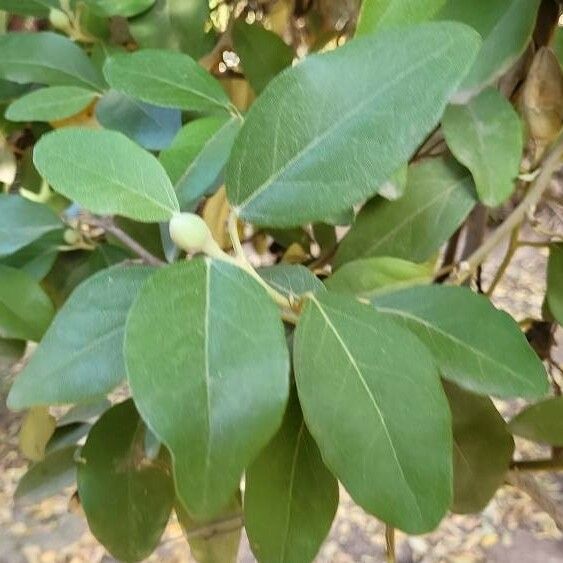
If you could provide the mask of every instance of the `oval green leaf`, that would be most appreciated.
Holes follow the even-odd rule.
[[[563,397],[553,397],[532,405],[526,408],[510,421],[509,428],[512,433],[530,440],[555,446],[563,446]]]
[[[7,402],[10,409],[18,410],[36,405],[65,404],[86,401],[107,393],[117,386],[125,377],[125,368],[122,349],[126,318],[130,308],[140,288],[154,270],[147,267],[121,267],[117,266],[102,271],[89,278],[75,290],[59,312],[33,356],[12,387]]]
[[[351,229],[338,248],[334,261],[336,269],[347,262],[361,258],[380,256],[389,256],[417,262],[423,262],[429,259],[454,232],[465,219],[476,203],[472,179],[468,171],[453,161],[439,158],[409,166],[406,192],[399,200],[390,202],[379,197],[373,199],[363,207]]]
[[[282,323],[277,308],[261,286],[247,274],[235,266],[206,259],[197,259],[160,269],[146,284],[130,312],[126,327],[125,352],[128,377],[133,396],[142,416],[153,432],[168,448],[172,454],[174,476],[178,498],[195,520],[213,518],[227,503],[237,489],[242,472],[272,436],[281,422],[287,399],[289,361]],[[153,334],[165,335],[155,347]]]
[[[155,0],[84,0],[87,5],[91,8],[93,12],[99,15],[107,17],[121,16],[127,18],[137,15],[149,9],[155,2]]]
[[[359,505],[387,523],[408,533],[422,533],[432,530],[442,518],[450,504],[452,491],[452,444],[450,415],[436,366],[429,352],[412,334],[367,306],[359,303],[350,297],[326,293],[309,298],[301,315],[294,338],[294,363],[297,386],[306,424],[318,445],[325,462]]]
[[[219,82],[188,55],[171,51],[147,49],[130,54],[117,54],[107,60],[104,66],[104,76],[113,89],[146,102],[165,107],[204,112],[222,110],[230,111],[229,99]]]
[[[246,472],[244,507],[244,520],[251,547],[258,561],[266,563],[280,563],[312,561],[329,531],[338,506],[338,482],[325,466],[318,448],[305,425],[296,394],[290,399],[282,427]]]
[[[152,462],[144,456],[143,443],[145,428],[135,409],[133,401],[126,401],[107,411],[93,427],[82,450],[77,476],[79,496],[91,531],[113,556],[123,561],[139,561],[147,557],[156,548],[169,518],[174,503],[174,491],[172,481],[161,463]]]
[[[523,128],[520,118],[508,100],[495,89],[489,88],[473,98],[465,105],[451,105],[447,108],[442,121],[443,132],[448,146],[458,161],[468,168],[472,173],[479,198],[486,206],[495,207],[504,202],[515,190],[515,181],[519,173],[523,149]]]
[[[173,187],[164,170],[156,158],[123,135],[114,131],[67,128],[56,131],[42,137],[35,147],[33,159],[36,167],[54,189],[92,212],[99,214],[118,214],[142,222],[155,222],[169,220],[179,208]]]
[[[546,297],[550,312],[557,320],[559,324],[563,326],[563,243],[550,245],[550,252],[548,264],[547,281],[547,288]]]
[[[443,376],[464,388],[475,393],[500,397],[520,397],[532,399],[542,397],[548,392],[549,386],[546,371],[515,321],[505,312],[495,309],[488,299],[465,288],[435,285],[426,287],[418,287],[376,297],[373,302],[376,309],[381,313],[389,316],[416,334],[433,353]]]
[[[0,265],[0,338],[9,338],[26,340],[39,341],[48,327],[54,315],[54,307],[50,299],[35,279],[25,272],[6,266]]]
[[[258,272],[263,279],[272,287],[277,291],[289,298],[291,297],[296,298],[308,292],[314,293],[325,290],[324,283],[308,269],[301,265],[278,264],[272,266],[259,268]]]
[[[249,222],[268,226],[287,227],[324,219],[339,213],[371,195],[408,159],[442,116],[446,103],[466,73],[481,43],[477,34],[468,27],[453,23],[429,23],[357,39],[332,52],[308,57],[300,64],[279,74],[251,108],[231,154],[226,176],[228,196],[240,217]],[[371,65],[375,55],[386,65]],[[351,166],[343,166],[342,162],[353,162]]]

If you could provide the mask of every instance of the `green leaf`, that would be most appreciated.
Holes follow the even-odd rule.
[[[195,58],[199,58],[208,52],[212,50],[215,42],[213,33],[206,33],[205,29],[208,22],[210,13],[208,0],[156,0],[155,4],[151,10],[129,22],[129,31],[141,48],[160,48],[175,51],[182,51]]]
[[[48,233],[62,229],[64,225],[56,214],[46,205],[32,202],[18,195],[0,194],[0,256],[12,254],[28,245]]]
[[[0,264],[25,271],[35,279],[39,281],[43,280],[51,270],[56,261],[59,251],[58,247],[65,244],[62,230],[58,230],[47,234],[28,245],[22,248],[13,254],[0,259]]]
[[[29,33],[16,32],[0,35],[0,51],[2,55],[0,62],[0,78],[19,83],[36,83],[57,86],[76,86],[91,89],[98,91],[104,88],[103,79],[81,48],[66,37],[51,32]]]
[[[67,128],[44,135],[34,148],[34,165],[55,190],[94,213],[101,214],[118,214],[143,222],[155,222],[169,220],[179,208],[173,188],[164,170],[155,157],[145,151],[122,134],[113,131]]]
[[[147,10],[153,6],[156,0],[83,0],[96,14],[108,17],[119,16],[128,18],[129,17],[135,16]]]
[[[452,450],[449,410],[432,357],[420,341],[400,326],[350,297],[327,293],[311,297],[307,302],[301,315],[294,338],[294,363],[297,386],[306,424],[318,445],[325,463],[359,505],[385,522],[408,533],[417,534],[433,530],[450,506]]]
[[[18,410],[35,405],[65,404],[89,400],[112,390],[125,378],[125,369],[122,347],[126,316],[141,286],[154,270],[147,267],[113,267],[102,271],[88,279],[76,289],[60,311],[30,361],[14,383],[8,397],[9,408]]]
[[[117,54],[108,59],[104,66],[104,74],[111,87],[120,92],[148,103],[166,107],[179,108],[185,110],[205,112],[230,109],[230,103],[227,95],[217,80],[213,77],[193,59],[182,53],[160,50],[147,49],[130,54]]]
[[[305,425],[296,394],[290,400],[282,426],[276,435],[247,470],[244,503],[245,526],[253,552],[259,562],[301,562],[313,560],[329,531],[338,506],[338,482],[325,466],[318,448]]]
[[[511,420],[509,424],[509,428],[512,433],[530,440],[555,446],[563,446],[563,397],[552,397],[527,407]]]
[[[28,16],[47,17],[49,10],[49,6],[57,7],[58,3],[58,0],[0,0],[0,11],[4,11],[23,16]]]
[[[491,84],[508,70],[526,48],[533,32],[540,0],[448,0],[443,9],[438,12],[435,19],[440,20],[456,21],[472,26],[483,38],[483,43],[476,61],[463,82],[460,90],[456,95],[456,102],[463,103],[487,86]]]
[[[148,150],[160,150],[168,147],[181,127],[181,112],[175,109],[163,108],[144,103],[114,91],[110,91],[96,104],[96,118],[104,128],[119,131]]]
[[[189,544],[192,557],[199,563],[236,563],[240,543],[242,522],[241,513],[241,498],[239,490],[223,511],[213,521],[199,522],[194,521],[180,503],[176,503],[175,510],[180,524]],[[205,528],[211,528],[214,532],[202,533]]]
[[[156,548],[169,518],[174,500],[174,491],[172,482],[162,465],[145,458],[143,444],[145,428],[135,409],[133,401],[129,400],[114,407],[105,413],[93,427],[81,452],[81,462],[78,466],[78,491],[91,531],[113,556],[124,561],[139,561],[147,557]]]
[[[32,465],[19,481],[13,498],[17,504],[34,504],[61,492],[75,483],[76,479],[76,467],[74,459],[76,447],[72,446],[52,452],[40,461]]]
[[[515,444],[504,420],[488,397],[481,397],[468,392],[451,383],[444,383],[453,421],[454,461],[454,496],[452,512],[464,514],[479,512],[484,509],[495,493],[503,484],[511,462]]]
[[[329,53],[307,57],[303,62],[279,75],[250,109],[233,149],[227,171],[227,188],[229,200],[243,220],[261,225],[287,227],[325,219],[343,211],[374,193],[408,159],[442,116],[446,103],[467,71],[479,46],[479,38],[471,28],[453,23],[430,23],[398,30],[389,30],[375,36],[356,39]],[[366,66],[375,54],[386,65]],[[343,166],[342,162],[353,162],[353,166]]]
[[[446,0],[363,0],[356,29],[356,36],[371,34],[382,29],[397,26],[402,26],[430,20],[443,5]]]
[[[270,81],[280,72],[291,65],[294,57],[293,49],[289,46],[275,33],[264,28],[257,24],[251,25],[240,19],[235,22],[233,29],[233,47],[240,59],[245,76],[256,94],[260,94]]]
[[[434,274],[434,264],[430,262],[419,264],[392,257],[376,257],[353,261],[344,265],[325,281],[326,286],[331,292],[352,294],[358,297],[369,299],[375,295],[417,285],[425,285],[432,282]]]
[[[515,190],[515,180],[518,176],[523,149],[523,128],[519,117],[508,100],[495,89],[489,88],[470,100],[466,105],[451,105],[447,108],[442,121],[443,130],[448,146],[458,161],[468,168],[472,173],[480,200],[487,206],[496,207],[505,201]]]
[[[308,269],[301,265],[280,264],[272,266],[266,267],[258,269],[258,273],[269,285],[282,294],[287,297],[298,297],[308,292],[315,293],[325,290],[324,284]]]
[[[28,273],[0,264],[0,338],[9,338],[26,340],[39,341],[51,322],[54,312],[54,307],[48,296],[33,278]]]
[[[73,423],[68,425],[58,426],[46,446],[45,451],[47,455],[58,450],[60,450],[69,446],[76,446],[79,440],[86,436],[91,428],[91,424]]]
[[[392,203],[381,198],[375,198],[363,207],[350,231],[341,243],[334,259],[336,269],[347,261],[376,256],[391,256],[417,262],[423,262],[429,259],[454,232],[465,219],[475,204],[473,183],[469,172],[451,160],[432,159],[409,167],[407,188],[403,197]]]
[[[23,340],[16,340],[0,338],[0,377],[1,377],[8,373],[15,364],[21,359],[25,352],[26,346],[26,342]]]
[[[550,312],[556,318],[558,323],[563,326],[563,243],[550,245],[550,252],[548,264],[547,281],[547,290],[546,297]]]
[[[54,86],[33,91],[13,102],[6,110],[5,117],[12,121],[52,121],[64,119],[80,113],[84,109],[97,97],[97,93],[81,87],[73,86]]]
[[[415,333],[433,353],[443,376],[466,389],[481,394],[508,397],[538,398],[545,395],[549,388],[546,372],[541,362],[529,344],[515,321],[505,312],[495,309],[488,299],[465,288],[435,285],[426,287],[418,287],[376,297],[373,302],[379,312],[389,316]]]
[[[161,152],[159,159],[175,186],[181,209],[188,212],[194,208],[202,197],[219,186],[222,180],[222,173],[231,151],[236,136],[242,124],[241,118],[225,116],[206,117],[192,121],[183,127],[167,149]]]
[[[71,408],[61,417],[57,421],[59,425],[70,425],[74,423],[84,423],[98,417],[111,407],[111,402],[106,398],[104,397],[87,402],[78,404]]]
[[[148,281],[133,306],[127,321],[125,344],[125,355],[130,388],[141,415],[153,432],[171,452],[177,494],[180,501],[196,520],[213,518],[227,503],[238,486],[242,472],[272,436],[281,422],[288,394],[288,355],[282,323],[276,306],[260,285],[236,266],[207,259],[197,259],[161,269]],[[154,334],[165,336],[154,346]]]
[[[408,164],[403,164],[388,180],[383,183],[378,192],[380,196],[392,201],[399,199],[403,196],[407,187],[408,173]]]

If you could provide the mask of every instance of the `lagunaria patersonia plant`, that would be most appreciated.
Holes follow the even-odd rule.
[[[545,199],[563,153],[560,134],[563,105],[558,3],[550,0],[367,0],[360,2],[193,2],[191,12],[177,0],[0,0],[0,103],[5,107],[0,132],[0,356],[4,366],[20,360],[27,340],[39,343],[10,389],[6,404],[14,411],[27,410],[20,437],[22,451],[33,463],[15,491],[17,502],[39,500],[75,483],[91,531],[115,557],[129,562],[147,557],[156,547],[174,509],[198,561],[234,561],[243,523],[258,561],[312,561],[327,535],[337,510],[339,482],[360,506],[387,524],[388,556],[393,561],[393,529],[417,535],[433,530],[448,512],[480,512],[515,470],[561,467],[559,457],[515,463],[513,434],[555,446],[563,446],[563,402],[558,395],[561,367],[551,358],[551,344],[531,347],[519,323],[489,301],[515,251],[526,243],[518,233],[540,225],[533,212]],[[563,245],[560,222],[532,242],[550,249],[543,319],[528,321],[528,328],[551,336],[563,319]],[[486,288],[479,270],[492,251],[509,240],[506,256]],[[522,398],[532,403],[507,424],[490,399]],[[486,232],[489,210],[505,218]]]

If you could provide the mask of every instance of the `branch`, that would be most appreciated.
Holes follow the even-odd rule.
[[[560,166],[563,155],[563,136],[560,136],[544,160],[540,172],[535,180],[530,186],[527,193],[520,203],[500,226],[467,260],[460,263],[459,271],[449,278],[451,282],[460,285],[470,278],[473,273],[486,258],[492,250],[520,224],[525,218],[527,213],[536,206],[545,191],[549,186],[552,175],[557,171]]]
[[[535,472],[540,471],[554,471],[563,470],[563,458],[544,458],[546,459],[524,460],[512,461],[510,468],[513,470],[522,471],[531,471]]]
[[[106,233],[110,233],[112,235],[132,251],[147,264],[154,266],[163,266],[165,263],[146,249],[126,233],[114,224],[112,220],[108,218],[98,218],[92,217],[87,220],[87,224],[103,229]]]

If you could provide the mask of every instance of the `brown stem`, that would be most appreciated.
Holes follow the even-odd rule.
[[[511,235],[509,244],[506,253],[491,282],[487,290],[486,294],[489,298],[493,293],[498,284],[504,275],[515,253],[519,247],[518,240],[520,225],[518,225],[513,231]]]
[[[546,459],[524,460],[513,460],[510,467],[513,470],[530,472],[549,471],[558,471],[563,470],[563,459],[559,458],[544,458]]]
[[[396,563],[395,546],[395,528],[386,524],[385,530],[386,552],[387,559],[387,563]]]

